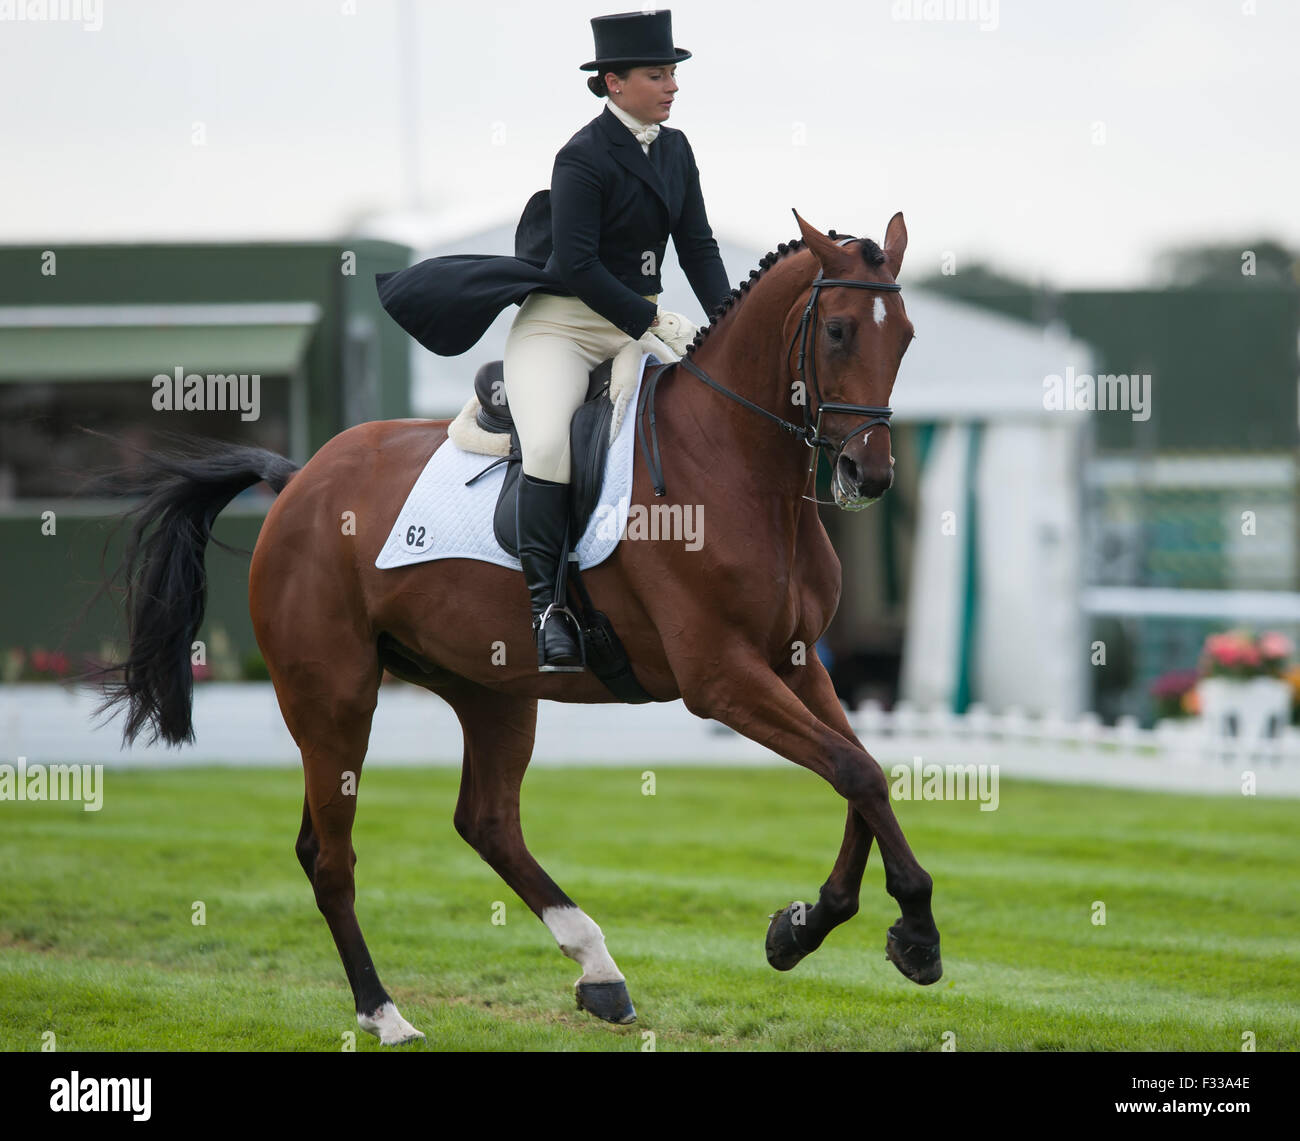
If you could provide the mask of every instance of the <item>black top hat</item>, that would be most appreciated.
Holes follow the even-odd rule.
[[[646,66],[656,64],[672,64],[691,57],[691,53],[672,45],[671,10],[614,14],[591,18],[595,43],[596,59],[580,66],[580,70],[608,70],[616,66]]]

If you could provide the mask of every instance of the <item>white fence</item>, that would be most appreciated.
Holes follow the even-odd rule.
[[[1281,737],[1250,748],[1229,739],[1207,739],[1196,721],[1163,723],[1144,731],[1131,719],[1109,728],[1089,714],[1074,722],[1030,718],[1012,709],[999,715],[975,706],[964,716],[900,704],[888,712],[869,702],[849,716],[860,739],[886,770],[897,764],[996,764],[1002,776],[1129,787],[1241,794],[1252,781],[1257,795],[1300,796],[1300,730],[1287,727]],[[121,750],[119,722],[94,728],[95,693],[49,685],[0,685],[0,763],[13,763],[22,755],[30,763],[101,763],[110,767],[184,766],[210,763],[241,765],[299,765],[298,752],[282,722],[271,685],[204,683],[195,690],[196,743],[181,750],[142,746]],[[643,706],[579,706],[545,702],[540,706],[535,764],[663,767],[681,764],[782,765],[789,763],[718,724],[694,718],[680,702]],[[385,685],[376,711],[367,763],[460,765],[461,729],[449,707],[431,695],[408,685]]]
[[[1071,723],[1058,718],[1033,719],[1014,709],[997,714],[975,704],[961,717],[942,709],[915,709],[902,701],[889,712],[870,702],[850,716],[855,732],[882,764],[920,756],[924,762],[998,764],[1003,775],[1058,781],[1159,789],[1300,796],[1300,729],[1288,726],[1278,738],[1250,743],[1207,734],[1198,719],[1160,721],[1152,730],[1141,729],[1134,717],[1120,718],[1115,726],[1104,726],[1096,714],[1086,713]]]

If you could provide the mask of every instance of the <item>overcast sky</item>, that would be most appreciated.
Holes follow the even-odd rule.
[[[798,235],[791,206],[817,227],[881,238],[891,213],[903,209],[912,238],[904,274],[931,272],[951,252],[957,271],[979,259],[1066,287],[1141,285],[1162,246],[1199,240],[1249,243],[1266,234],[1300,247],[1300,153],[1295,82],[1300,6],[1295,0],[680,0],[672,5],[675,43],[694,54],[678,67],[679,95],[669,124],[687,132],[698,160],[710,219],[717,234],[765,249]],[[105,0],[77,21],[32,20],[32,0],[0,0],[0,242],[338,237],[360,219],[405,208],[414,193],[444,229],[514,220],[531,192],[548,184],[554,152],[601,109],[578,66],[594,56],[589,17],[634,6],[569,0],[517,3],[477,0]],[[406,139],[419,150],[418,180],[408,172]],[[753,267],[727,265],[734,282]]]

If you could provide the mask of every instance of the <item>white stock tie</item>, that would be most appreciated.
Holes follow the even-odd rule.
[[[632,132],[639,143],[647,146],[654,141],[660,130],[660,125],[657,123],[652,123]]]

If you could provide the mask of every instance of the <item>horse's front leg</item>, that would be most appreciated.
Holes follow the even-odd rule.
[[[766,942],[766,952],[769,963],[777,970],[790,970],[807,955],[818,949],[830,931],[852,918],[858,911],[862,878],[874,837],[859,812],[850,804],[847,809],[844,837],[835,865],[820,889],[817,902],[810,906],[802,901],[793,902],[771,917]],[[814,654],[808,664],[791,667],[783,680],[814,716],[850,742],[860,746],[821,660]]]
[[[849,804],[850,818],[839,860],[829,882],[833,885],[828,907],[819,918],[823,939],[837,910],[843,915],[844,899],[833,894],[844,889],[856,896],[871,837],[878,841],[886,871],[886,890],[898,903],[902,914],[887,934],[886,954],[905,976],[923,986],[937,981],[942,974],[938,932],[931,910],[932,879],[917,862],[892,811],[885,774],[852,734],[838,731],[809,709],[754,650],[739,657],[682,682],[683,702],[697,715],[716,719],[750,739],[822,776]],[[810,699],[824,705],[826,693],[814,684],[816,695]],[[803,915],[806,921],[816,907]]]

